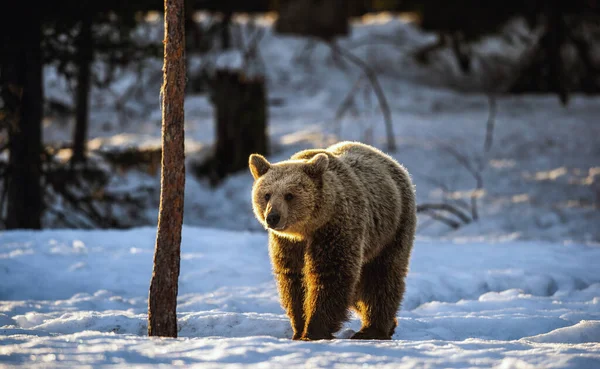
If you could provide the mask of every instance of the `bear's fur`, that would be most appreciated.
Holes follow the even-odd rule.
[[[269,250],[282,304],[291,321],[294,339],[310,340],[331,339],[347,319],[350,307],[359,313],[363,327],[351,338],[362,339],[391,339],[397,325],[396,315],[402,300],[416,226],[415,192],[408,172],[392,158],[376,148],[356,142],[342,142],[324,149],[305,150],[295,154],[288,160],[272,164],[262,156],[254,154],[249,157],[250,170],[255,180],[252,189],[253,209],[256,217],[269,231]]]

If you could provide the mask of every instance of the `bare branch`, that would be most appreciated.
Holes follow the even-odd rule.
[[[363,81],[364,76],[362,76],[356,80],[349,92],[344,99],[336,112],[336,119],[342,119],[348,109],[353,105],[353,101],[354,97],[358,90],[362,81]]]
[[[445,224],[454,229],[456,229],[460,228],[461,224],[458,222],[442,215],[437,212],[432,210],[429,210],[424,213],[429,216],[433,219],[441,222]]]
[[[483,169],[483,164],[480,165],[479,168],[475,168],[471,163],[468,158],[450,145],[444,144],[443,146],[443,150],[455,158],[459,164],[461,164],[474,178],[476,182],[476,189],[471,192],[471,208],[472,216],[473,220],[478,220],[477,198],[482,190],[483,188],[483,178],[481,173]]]
[[[472,165],[468,157],[454,148],[448,144],[442,144],[442,150],[454,157],[456,161],[464,167],[473,177],[478,178],[480,175],[476,168]]]
[[[72,221],[67,217],[66,216],[64,212],[61,212],[56,209],[50,207],[45,210],[52,214],[61,221],[62,221],[64,225],[70,228],[78,229],[82,228],[87,229],[92,229],[93,227],[83,224],[78,224]]]
[[[453,191],[444,183],[442,181],[435,178],[427,175],[421,174],[424,180],[440,188],[446,198],[444,200],[446,201],[447,199]],[[460,198],[450,198],[455,205],[463,209],[470,211],[471,205],[464,200]]]
[[[312,39],[309,39],[304,46],[293,58],[294,61],[303,64],[307,64],[311,54],[314,49],[316,45],[316,41]]]
[[[445,211],[454,215],[458,218],[464,223],[467,224],[471,222],[471,220],[468,215],[464,214],[461,210],[449,204],[443,203],[439,204],[427,203],[425,204],[421,204],[417,206],[417,213],[422,212],[429,212],[433,210],[440,210]]]
[[[336,53],[343,56],[351,62],[361,68],[366,77],[368,78],[378,99],[381,111],[384,117],[387,137],[387,150],[395,153],[396,149],[395,136],[394,138],[391,112],[384,93],[379,83],[375,72],[368,64],[350,52],[340,47],[335,42],[330,42],[326,44]]]
[[[490,151],[493,141],[493,135],[495,120],[496,113],[497,109],[495,96],[492,94],[488,94],[488,98],[489,108],[488,118],[486,126],[486,136],[484,146],[484,152],[487,153]]]
[[[440,49],[446,46],[447,42],[445,34],[439,33],[436,41],[430,44],[420,47],[413,51],[412,55],[419,63],[428,64],[430,56],[431,53]]]

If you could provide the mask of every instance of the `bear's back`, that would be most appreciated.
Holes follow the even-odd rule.
[[[358,220],[362,224],[365,234],[365,256],[367,260],[377,255],[384,246],[391,242],[401,227],[406,226],[413,227],[416,222],[414,191],[408,172],[394,159],[376,148],[357,142],[343,141],[324,149],[311,149],[298,152],[291,159],[298,159],[307,160],[320,153],[328,154],[330,161],[328,171],[337,177],[334,183],[336,193],[343,193],[348,202],[349,214],[338,214],[347,218],[342,221],[348,225]]]
[[[381,248],[392,241],[398,230],[403,218],[410,210],[412,199],[412,186],[406,170],[392,158],[379,150],[360,143],[350,142],[340,142],[327,149],[353,172],[360,183],[360,191],[366,199],[366,208],[363,213],[367,221],[367,260],[371,256],[378,254]]]

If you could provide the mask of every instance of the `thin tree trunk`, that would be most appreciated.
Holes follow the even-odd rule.
[[[165,0],[165,25],[163,80],[161,92],[162,106],[162,161],[161,192],[153,272],[150,285],[148,313],[148,335],[153,336],[162,336],[177,337],[177,325],[176,308],[180,262],[180,248],[183,217],[185,176],[184,131],[185,54],[184,23],[184,0]]]
[[[221,45],[223,50],[227,50],[231,48],[231,33],[230,29],[232,16],[232,12],[229,11],[224,14],[223,19],[221,25]]]
[[[86,143],[88,127],[89,109],[89,98],[91,75],[91,64],[93,57],[93,53],[91,25],[92,20],[89,15],[82,20],[80,33],[78,37],[78,58],[77,62],[78,66],[78,77],[76,91],[76,121],[73,142],[73,150],[72,163],[81,162],[85,160]]]
[[[548,15],[547,48],[548,51],[551,85],[553,89],[557,94],[562,104],[565,105],[568,103],[569,96],[564,68],[563,59],[561,53],[561,49],[565,41],[565,29],[562,8],[560,1],[555,1],[549,6]]]
[[[22,96],[20,103],[18,121],[10,132],[9,157],[10,174],[8,180],[6,229],[40,229],[43,206],[41,184],[41,159],[42,137],[41,125],[43,92],[42,83],[41,24],[41,17],[38,13],[33,12],[22,18],[19,29],[9,29],[11,43],[6,49],[8,56],[7,67],[15,73],[13,85],[18,90],[22,89]]]
[[[538,47],[527,66],[521,71],[519,76],[513,83],[509,91],[510,93],[535,92],[549,92],[556,93],[563,105],[567,105],[569,98],[569,91],[568,80],[565,69],[564,61],[562,57],[561,50],[567,39],[567,35],[568,31],[564,19],[563,20],[565,3],[558,1],[547,2],[545,10],[546,22],[546,29],[540,39]]]

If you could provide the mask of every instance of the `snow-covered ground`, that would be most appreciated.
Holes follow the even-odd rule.
[[[478,77],[460,76],[450,57],[438,56],[429,67],[419,67],[407,57],[407,51],[432,39],[401,20],[380,16],[355,25],[352,36],[340,42],[376,70],[390,106],[398,149],[393,155],[411,171],[420,204],[445,202],[468,208],[477,182],[466,167],[479,168],[483,187],[477,194],[478,219],[455,230],[421,214],[406,294],[393,342],[359,342],[346,339],[360,324],[355,316],[338,334],[338,341],[312,343],[291,341],[291,328],[280,306],[271,273],[264,232],[253,217],[250,200],[251,176],[247,170],[231,177],[215,189],[188,170],[178,312],[180,330],[178,339],[149,339],[146,335],[147,294],[151,272],[158,198],[152,198],[144,217],[124,220],[145,227],[122,231],[47,230],[40,232],[0,232],[0,367],[44,368],[63,367],[217,367],[293,368],[297,367],[482,368],[600,368],[600,146],[600,98],[575,95],[565,109],[554,96],[498,96],[493,145],[488,154],[482,154],[489,103],[483,93],[460,93],[434,84],[473,89]],[[352,64],[341,69],[325,45],[316,45],[308,58],[298,58],[308,41],[272,34],[266,18],[259,24],[268,28],[259,47],[267,75],[269,94],[269,134],[274,148],[269,160],[282,160],[298,150],[350,139],[371,143],[385,150],[385,128],[373,92],[365,83],[356,98],[356,111],[338,122],[334,118],[338,107],[361,74]],[[141,77],[130,70],[123,70],[109,92],[93,90],[89,146],[93,151],[112,146],[158,147],[160,140],[159,84],[162,62],[149,60]],[[214,134],[212,106],[205,95],[189,95],[186,100],[186,148],[190,165],[209,150]],[[133,170],[116,174],[111,187],[135,191],[142,185],[158,189],[160,176]],[[68,121],[50,117],[43,122],[46,142],[69,142],[72,127]],[[481,53],[517,58],[522,47],[499,38],[477,46]],[[71,102],[69,91],[48,67],[45,92],[59,101]],[[161,40],[155,24],[142,34]],[[217,64],[236,59],[235,55],[215,56]],[[115,111],[116,99],[131,112]],[[390,46],[390,36],[402,46]],[[512,32],[521,32],[517,22]]]
[[[85,367],[113,366],[126,368],[158,365],[191,367],[322,368],[361,368],[370,366],[392,368],[436,367],[505,368],[596,368],[600,364],[600,248],[593,246],[537,242],[460,243],[420,240],[415,245],[403,308],[399,314],[399,325],[393,341],[355,341],[346,338],[359,328],[360,321],[354,316],[338,334],[339,340],[312,343],[291,341],[291,327],[280,306],[270,269],[265,234],[184,227],[178,311],[180,339],[151,339],[146,336],[147,291],[151,272],[155,228],[146,228],[124,231],[77,231],[5,232],[0,238],[0,365],[28,368]]]

